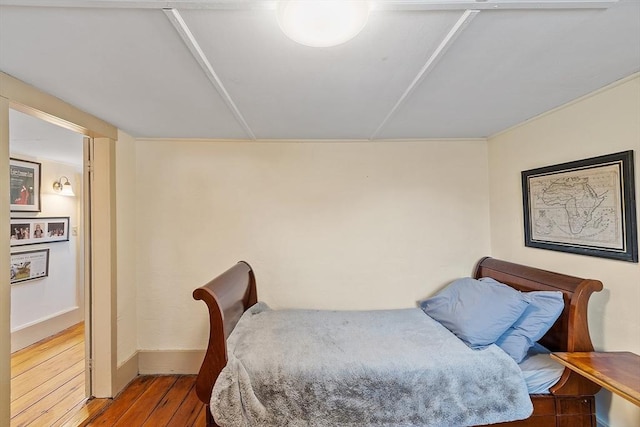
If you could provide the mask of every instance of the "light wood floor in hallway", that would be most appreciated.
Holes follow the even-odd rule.
[[[84,324],[80,323],[58,334],[12,354],[11,365],[11,427],[35,427],[122,426],[130,427],[145,426],[166,426],[185,427],[206,425],[204,406],[197,398],[195,392],[195,376],[139,376],[133,381],[114,399],[85,399],[84,340]]]
[[[85,368],[84,323],[79,324],[12,354],[11,361],[11,427],[34,426],[60,426],[75,420],[74,416],[83,407],[85,400]]]

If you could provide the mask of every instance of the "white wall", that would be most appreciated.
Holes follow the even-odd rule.
[[[119,132],[116,144],[116,190],[117,252],[117,363],[119,367],[135,354],[137,350],[137,321],[136,298],[136,230],[135,223],[138,206],[136,202],[135,169],[135,140],[124,132]]]
[[[589,325],[595,348],[600,351],[630,351],[640,354],[640,264],[524,247],[522,203],[520,171],[627,150],[635,150],[636,205],[639,201],[640,149],[640,79],[637,75],[618,84],[489,139],[489,157],[491,208],[491,251],[493,256],[582,277],[602,280],[605,290],[592,296],[589,313]],[[607,391],[601,391],[597,397],[598,419],[611,426],[623,426],[640,425],[640,409]]]
[[[354,309],[408,307],[455,278],[470,275],[477,260],[489,252],[489,223],[487,151],[485,140],[358,143],[311,142],[307,143],[252,143],[179,140],[138,140],[136,145],[137,225],[138,340],[140,350],[205,349],[208,327],[205,304],[192,300],[192,291],[241,259],[250,262],[256,271],[259,298],[276,308],[295,307]]]
[[[84,315],[82,286],[78,286],[78,270],[79,266],[78,237],[69,231],[69,241],[23,246],[15,246],[11,248],[12,253],[45,248],[49,248],[49,276],[44,278],[16,283],[11,286],[11,317],[12,351],[15,351],[82,321]],[[82,194],[81,171],[76,166],[29,157],[16,153],[11,153],[12,156],[41,163],[41,212],[36,214],[30,213],[12,212],[10,217],[70,217],[70,230],[78,226],[80,203],[80,197],[67,197],[56,194],[52,188],[53,181],[67,175],[77,195]]]

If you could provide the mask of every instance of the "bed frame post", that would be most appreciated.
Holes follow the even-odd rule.
[[[257,296],[255,278],[252,268],[248,263],[240,260],[236,265],[193,292],[193,299],[198,300],[203,300],[208,307],[210,328],[209,329],[209,341],[203,362],[196,381],[196,392],[200,400],[205,403],[207,412],[207,426],[216,426],[208,404],[211,398],[212,389],[216,379],[227,363],[227,355],[226,340],[245,310],[257,302]]]
[[[206,427],[219,427],[215,422],[215,421],[211,413],[211,410],[209,405],[205,403],[206,417]]]

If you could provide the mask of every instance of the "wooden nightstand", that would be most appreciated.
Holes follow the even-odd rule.
[[[552,358],[582,376],[623,397],[640,407],[640,356],[630,352],[559,352],[550,354]]]

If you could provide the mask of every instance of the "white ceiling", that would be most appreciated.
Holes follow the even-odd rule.
[[[12,156],[17,156],[21,158],[44,159],[73,166],[82,171],[83,155],[83,139],[82,135],[45,121],[12,109],[9,116],[10,142],[10,151]]]
[[[346,44],[329,48],[307,48],[288,39],[277,26],[274,1],[189,0],[175,1],[145,0],[0,0],[0,69],[109,122],[135,137],[175,137],[253,139],[376,139],[486,137],[640,71],[640,1],[551,0],[425,1],[418,0],[376,1],[364,31]]]

